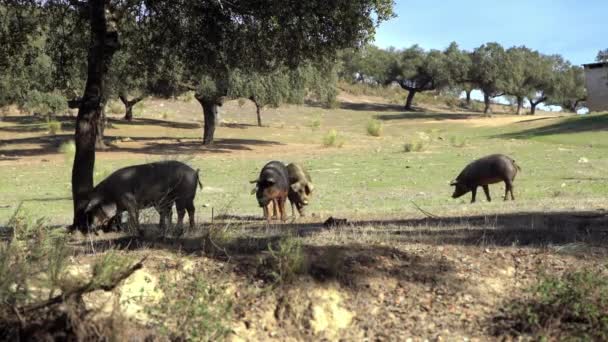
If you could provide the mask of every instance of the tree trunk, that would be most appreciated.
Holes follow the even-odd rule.
[[[522,97],[517,97],[517,115],[521,115],[521,110],[523,106],[524,98]]]
[[[471,94],[472,90],[465,90],[466,96],[466,105],[469,106],[471,105]]]
[[[530,101],[531,107],[530,113],[531,115],[535,115],[536,109],[536,108],[539,103],[536,103],[532,101]]]
[[[214,135],[216,124],[218,117],[218,105],[217,101],[210,99],[199,97],[197,99],[201,105],[203,109],[204,119],[204,124],[203,145],[209,145],[213,143]]]
[[[416,91],[411,89],[408,90],[408,95],[406,101],[405,107],[404,109],[408,111],[410,111],[413,109],[412,106],[414,97],[416,93]]]
[[[256,107],[257,123],[259,127],[262,127],[261,111],[261,107],[257,101],[255,101],[252,97],[251,101],[252,100]]]
[[[490,112],[490,108],[491,104],[490,97],[488,94],[484,92],[484,106],[485,104],[484,110],[484,114],[488,114]]]
[[[125,108],[125,113],[124,120],[131,121],[132,121],[133,117],[133,107],[138,103],[143,100],[143,97],[141,96],[129,101],[127,97],[124,95],[120,95],[119,97],[122,103],[124,104]]]
[[[96,133],[95,146],[96,150],[105,150],[107,147],[104,142],[104,134],[107,123],[107,118],[105,114],[105,101],[102,100],[100,106],[99,115],[96,126]]]
[[[87,78],[84,94],[81,101],[76,122],[75,135],[75,142],[76,148],[72,172],[72,189],[74,212],[73,228],[86,231],[88,226],[84,210],[88,202],[88,196],[93,187],[93,175],[95,159],[95,149],[98,121],[101,115],[104,84],[104,77],[114,53],[118,47],[118,36],[116,31],[108,31],[106,19],[106,0],[89,0],[88,5],[90,28],[90,39],[88,55]]]

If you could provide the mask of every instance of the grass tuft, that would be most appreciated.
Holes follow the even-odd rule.
[[[378,120],[370,120],[367,124],[366,128],[367,130],[368,135],[372,136],[377,137],[381,136],[383,132],[383,127],[382,123]]]

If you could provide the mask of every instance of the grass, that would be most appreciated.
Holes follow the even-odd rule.
[[[331,128],[323,138],[323,145],[326,147],[341,147],[344,145],[344,141],[342,139],[339,135],[337,130]]]
[[[383,131],[383,123],[378,120],[370,120],[367,124],[366,128],[368,135],[372,136],[377,137],[381,136]]]

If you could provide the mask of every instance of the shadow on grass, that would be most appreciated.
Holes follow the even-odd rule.
[[[252,150],[252,146],[273,146],[282,145],[280,142],[251,139],[216,139],[212,145],[203,145],[202,139],[194,139],[190,138],[186,139],[173,137],[128,137],[130,142],[140,142],[139,146],[117,146],[115,142],[127,137],[117,136],[105,136],[104,140],[107,146],[102,152],[111,153],[115,152],[122,153],[138,153],[160,155],[191,154],[214,153],[227,153],[233,151],[237,151]],[[0,150],[0,160],[12,160],[23,157],[59,154],[59,147],[65,142],[69,141],[73,138],[73,134],[63,134],[59,135],[50,135],[13,139],[8,139],[0,140],[0,146],[7,146],[15,148]],[[20,145],[36,145],[40,147],[23,146],[25,148],[16,148]]]
[[[391,104],[371,103],[362,103],[340,102],[339,107],[341,109],[357,111],[376,111],[399,112],[404,112],[404,105]]]
[[[394,115],[388,114],[376,115],[376,119],[385,121],[404,120],[414,120],[418,119],[437,120],[465,120],[474,118],[478,118],[487,117],[482,114],[460,113],[440,113],[418,112],[408,112]]]
[[[561,121],[557,123],[540,127],[528,129],[516,132],[502,134],[494,137],[503,138],[528,139],[537,136],[541,136],[563,134],[589,132],[599,132],[608,131],[608,114],[602,114],[600,115],[591,115],[572,117]],[[523,123],[531,122],[529,121],[524,121]]]
[[[132,126],[140,126],[144,125],[151,126],[157,126],[169,128],[184,129],[201,129],[201,125],[199,123],[185,122],[180,122],[163,120],[147,118],[133,118],[132,122],[122,119],[108,118],[108,122],[111,124],[118,124]]]

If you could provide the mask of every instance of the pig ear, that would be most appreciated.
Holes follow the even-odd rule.
[[[457,180],[453,180],[450,184],[450,186],[454,186],[458,185],[458,181]]]
[[[291,184],[291,188],[294,192],[298,192],[301,187],[301,186],[300,182],[298,182]]]
[[[314,188],[313,184],[310,184],[310,183],[306,185],[306,190],[308,195],[309,194],[313,192]]]
[[[257,179],[250,181],[251,184],[257,183],[259,180]]]
[[[117,215],[117,207],[115,203],[108,203],[102,205],[101,208],[104,213],[106,217],[111,218]]]
[[[85,213],[87,213],[89,212],[100,203],[100,198],[98,197],[93,197],[88,203],[85,209]]]

